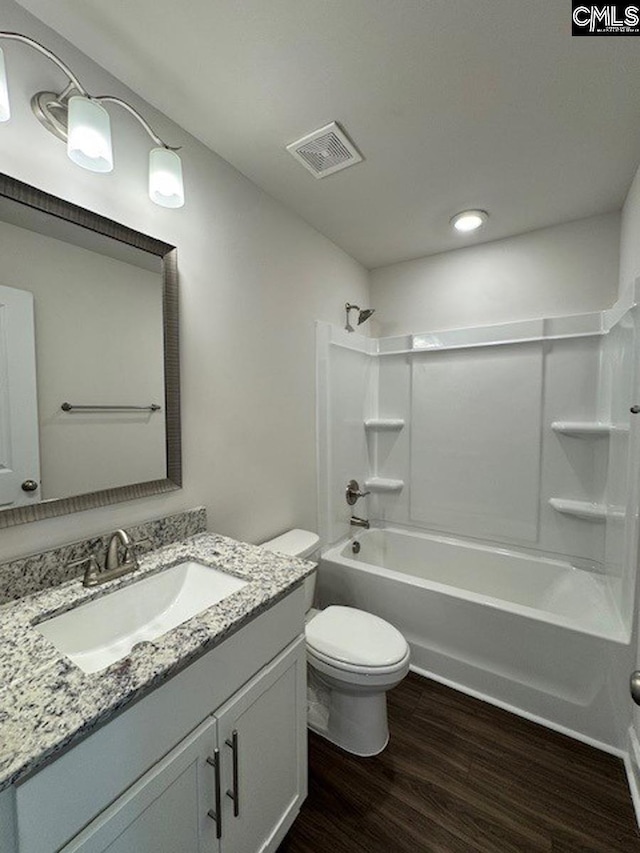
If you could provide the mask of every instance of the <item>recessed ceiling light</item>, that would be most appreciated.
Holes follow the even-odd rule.
[[[474,231],[481,227],[488,219],[489,214],[485,210],[474,209],[459,212],[451,218],[450,223],[457,231],[465,233]]]

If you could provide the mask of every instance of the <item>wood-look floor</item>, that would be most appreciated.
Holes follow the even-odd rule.
[[[310,733],[309,754],[310,773],[309,798],[277,853],[460,853],[640,853],[640,840],[621,761],[535,724],[411,673],[388,697],[391,741],[382,755],[364,760],[349,755]]]

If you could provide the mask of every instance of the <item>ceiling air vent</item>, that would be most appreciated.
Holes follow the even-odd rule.
[[[321,178],[360,162],[363,158],[351,141],[336,123],[332,122],[316,131],[286,146],[288,151],[317,178]]]

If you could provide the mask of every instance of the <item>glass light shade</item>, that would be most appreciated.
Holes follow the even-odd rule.
[[[152,201],[158,205],[170,208],[178,208],[184,206],[184,191],[181,160],[176,152],[162,147],[151,149],[149,160],[149,195]]]
[[[113,158],[111,140],[110,120],[107,111],[98,103],[82,96],[74,96],[69,99],[67,153],[71,160],[85,169],[96,172],[110,172],[113,168]]]
[[[452,226],[459,232],[466,233],[474,231],[481,227],[488,220],[488,213],[483,210],[467,210],[459,213],[452,217],[451,222]]]
[[[4,122],[9,120],[11,115],[8,88],[4,56],[2,49],[0,47],[0,122]]]

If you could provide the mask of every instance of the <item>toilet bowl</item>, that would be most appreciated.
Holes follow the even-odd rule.
[[[376,755],[384,749],[389,738],[386,705],[386,692],[396,686],[406,675],[409,669],[409,646],[401,633],[385,620],[356,608],[332,605],[322,610],[313,609],[316,575],[305,580],[306,610],[306,636],[308,671],[308,722],[309,728],[352,754],[363,756]],[[303,558],[318,557],[319,538],[315,533],[295,529],[260,545],[270,551]]]

